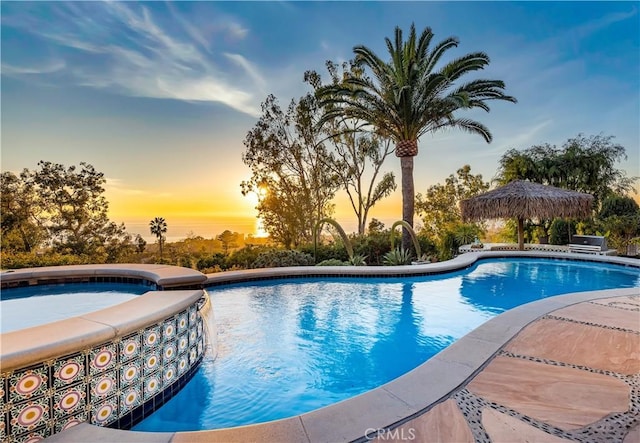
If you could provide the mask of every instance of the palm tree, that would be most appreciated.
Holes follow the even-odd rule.
[[[321,124],[336,118],[354,119],[373,125],[381,136],[391,138],[396,144],[395,154],[401,161],[403,220],[413,227],[414,203],[413,159],[418,153],[418,138],[426,133],[450,127],[481,135],[489,143],[493,137],[486,127],[477,121],[457,116],[456,110],[479,108],[489,112],[487,100],[504,100],[516,103],[516,99],[504,94],[504,81],[479,79],[456,86],[456,82],[465,74],[482,69],[489,63],[489,57],[485,53],[475,52],[453,60],[436,69],[438,63],[445,52],[459,44],[457,38],[450,37],[429,48],[434,33],[427,27],[418,39],[412,23],[408,40],[404,42],[402,30],[397,26],[395,30],[395,42],[385,38],[391,60],[385,63],[370,49],[364,46],[353,47],[356,65],[371,72],[372,78],[365,75],[357,76],[346,74],[342,83],[328,85],[319,89],[317,93],[320,104],[326,108]],[[403,246],[409,249],[411,240],[408,231],[403,229]]]
[[[150,232],[157,237],[159,245],[160,255],[160,261],[162,262],[163,258],[162,257],[164,235],[167,231],[167,224],[164,218],[160,217],[156,217],[150,221]]]

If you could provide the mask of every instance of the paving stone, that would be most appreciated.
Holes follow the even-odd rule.
[[[521,359],[498,356],[467,385],[467,389],[476,395],[562,429],[569,430],[580,428],[596,421],[613,412],[626,412],[629,406],[630,387],[622,381],[614,377],[563,366],[554,366]]]

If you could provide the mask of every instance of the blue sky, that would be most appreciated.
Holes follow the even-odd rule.
[[[305,70],[314,69],[324,75],[324,60],[342,61],[351,58],[353,45],[364,44],[386,58],[384,40],[398,25],[407,30],[413,21],[419,30],[431,26],[438,41],[452,35],[459,37],[460,46],[447,54],[452,57],[479,50],[487,52],[493,61],[481,76],[505,80],[508,94],[518,98],[518,104],[494,103],[490,114],[472,114],[492,130],[494,141],[487,145],[480,137],[453,131],[423,136],[415,166],[416,191],[424,192],[429,185],[440,182],[466,163],[487,179],[494,177],[500,156],[509,148],[526,148],[544,142],[560,145],[578,133],[616,135],[616,141],[626,147],[629,159],[620,166],[633,176],[640,175],[640,19],[637,2],[136,2],[1,2],[2,28],[2,170],[34,169],[38,160],[51,160],[69,165],[87,161],[106,174],[112,218],[145,233],[147,220],[163,215],[171,226],[192,224],[195,233],[210,236],[222,230],[224,223],[238,223],[237,229],[252,232],[255,201],[241,197],[239,183],[250,175],[242,163],[243,139],[256,121],[262,100],[273,92],[283,105],[309,91],[301,79]],[[401,217],[399,191],[373,211],[373,216],[390,222]],[[351,230],[353,219],[343,197],[338,199],[337,217]],[[393,156],[385,166],[399,177],[399,161]]]

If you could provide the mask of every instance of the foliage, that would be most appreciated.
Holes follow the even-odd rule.
[[[624,171],[615,167],[616,163],[627,158],[625,148],[613,142],[614,136],[598,135],[587,137],[579,133],[576,137],[569,139],[559,148],[552,144],[536,145],[521,151],[514,149],[507,151],[501,158],[497,179],[502,184],[518,179],[522,179],[566,189],[592,194],[594,198],[594,208],[598,209],[605,198],[615,194],[623,194],[630,191],[636,178],[629,178]]]
[[[462,218],[459,206],[460,201],[470,198],[487,191],[490,183],[484,182],[481,174],[473,175],[469,165],[465,165],[456,171],[456,175],[450,174],[443,185],[439,183],[429,187],[424,195],[420,194],[416,195],[416,213],[422,218],[424,234],[438,241],[442,241],[445,233],[451,231],[455,225],[462,223]],[[482,229],[478,223],[477,228]]]
[[[395,28],[395,40],[385,39],[390,58],[390,62],[385,62],[370,49],[363,46],[354,46],[355,66],[363,70],[363,75],[355,75],[345,72],[343,81],[321,88],[316,92],[325,111],[322,122],[328,122],[338,118],[353,119],[373,126],[379,134],[396,142],[396,155],[401,158],[403,213],[402,219],[413,227],[414,205],[413,158],[418,152],[417,141],[421,135],[447,128],[455,128],[481,135],[488,143],[492,138],[488,129],[480,123],[471,119],[458,117],[457,112],[476,108],[489,111],[487,100],[504,100],[515,102],[515,98],[504,95],[504,82],[497,80],[478,79],[458,85],[460,78],[466,74],[482,69],[489,64],[489,57],[481,52],[471,53],[446,63],[440,61],[444,53],[458,45],[458,39],[450,37],[430,48],[433,34],[430,28],[425,28],[419,38],[413,24],[406,42],[400,27]],[[408,248],[411,243],[408,231],[404,230],[403,245]],[[367,77],[366,72],[370,72],[372,77]]]
[[[260,254],[250,267],[255,268],[286,267],[295,266],[314,266],[314,260],[311,255],[294,250],[270,250]]]
[[[613,216],[635,216],[640,210],[638,203],[631,197],[620,195],[612,195],[603,201],[598,217],[602,219]]]
[[[224,255],[227,255],[230,248],[234,248],[237,247],[237,240],[239,235],[238,233],[234,233],[229,230],[225,230],[219,235],[215,238],[222,243],[222,246]]]
[[[390,139],[385,139],[365,128],[358,121],[335,117],[333,120],[327,121],[323,128],[333,146],[325,160],[327,165],[336,176],[341,186],[345,190],[358,221],[358,235],[364,235],[368,216],[371,208],[382,199],[389,196],[396,188],[394,173],[385,173],[378,179],[384,161],[393,151]],[[362,76],[362,70],[356,67],[353,62],[345,62],[339,65],[328,60],[326,64],[330,76],[332,85],[338,85],[345,77],[345,73],[355,76]],[[314,71],[306,71],[304,79],[318,92],[323,86],[320,75]],[[372,171],[368,174],[369,166]]]
[[[326,259],[316,264],[316,266],[345,266],[349,265],[349,263],[338,259]]]
[[[242,194],[256,193],[259,200],[256,208],[270,237],[287,248],[296,247],[313,239],[313,228],[319,220],[330,215],[333,209],[331,202],[339,186],[335,175],[324,161],[329,155],[322,140],[323,136],[317,124],[319,112],[315,98],[311,94],[301,98],[297,103],[293,99],[285,112],[280,108],[275,97],[271,94],[262,105],[262,115],[255,126],[247,135],[244,141],[246,149],[241,158],[251,170],[251,178],[241,183]]]
[[[35,267],[68,265],[85,264],[93,263],[92,257],[57,253],[53,252],[44,254],[19,252],[21,253],[7,253],[3,250],[1,265],[2,269],[14,269]]]
[[[136,248],[136,252],[140,254],[144,253],[147,243],[144,239],[140,234],[136,234],[135,241]]]
[[[610,247],[617,249],[619,253],[624,255],[631,254],[631,246],[638,243],[640,235],[640,206],[631,198],[626,196],[614,195],[604,200],[599,216],[600,223],[604,230],[608,232],[608,242]]]
[[[348,264],[352,266],[366,266],[367,264],[366,262],[367,256],[359,254],[355,254],[349,259]]]
[[[237,250],[227,257],[226,262],[227,269],[234,267],[245,269],[251,268],[253,263],[261,253],[272,250],[273,249],[265,246],[257,246],[249,245]]]
[[[62,164],[40,161],[36,171],[25,169],[17,176],[10,172],[2,172],[2,246],[4,254],[36,251],[39,248],[50,247],[52,252],[57,253],[61,256],[72,255],[80,256],[93,263],[99,263],[119,261],[128,256],[134,249],[131,236],[126,232],[124,225],[118,225],[108,220],[108,204],[104,195],[105,174],[99,172],[91,165],[81,162],[79,168],[75,166],[66,167]]]
[[[383,265],[388,266],[407,265],[411,264],[413,256],[410,251],[403,248],[397,248],[391,251],[390,251],[384,255],[383,260]]]
[[[552,222],[550,226],[549,233],[549,243],[553,245],[568,245],[571,241],[571,237],[576,234],[576,223],[572,221],[559,218],[555,218]]]
[[[347,252],[343,245],[338,243],[326,244],[318,244],[315,249],[313,244],[311,243],[300,246],[297,250],[308,254],[314,256],[317,263],[327,260],[331,260],[348,261],[349,257]]]
[[[159,246],[160,258],[160,262],[164,261],[163,260],[163,245],[165,238],[164,234],[167,232],[167,224],[164,218],[160,217],[156,217],[150,221],[149,225],[151,234],[155,235],[158,241]]]
[[[227,254],[223,253],[216,253],[210,256],[202,257],[197,260],[196,267],[197,270],[202,272],[204,270],[218,267],[222,270],[227,269]]]
[[[32,173],[26,169],[18,176],[10,172],[3,172],[0,177],[0,213],[2,237],[2,251],[7,252],[30,252],[36,249],[46,239],[46,233],[40,217],[43,209],[39,203]]]

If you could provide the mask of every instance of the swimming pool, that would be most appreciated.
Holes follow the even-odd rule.
[[[506,259],[484,259],[467,269],[438,275],[395,278],[313,278],[267,281],[229,285],[209,289],[215,312],[218,331],[218,356],[215,362],[206,361],[190,383],[162,408],[132,429],[149,431],[178,431],[219,428],[266,421],[300,414],[353,396],[381,385],[411,370],[465,334],[499,313],[530,301],[563,293],[611,288],[640,287],[639,269],[600,263],[539,259]]]
[[[36,326],[89,313],[128,301],[150,290],[149,286],[139,284],[117,283],[73,283],[75,284],[42,285],[14,288],[3,290],[0,305],[0,334],[29,327]]]

